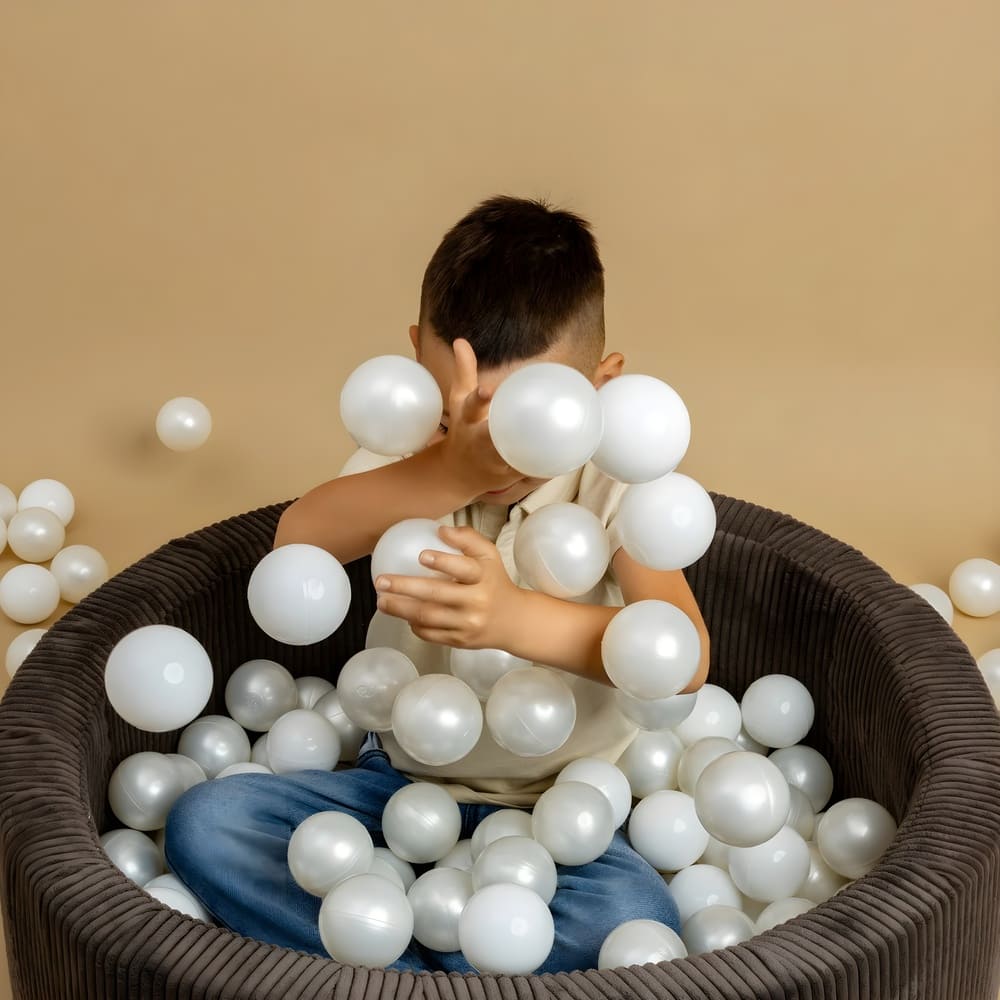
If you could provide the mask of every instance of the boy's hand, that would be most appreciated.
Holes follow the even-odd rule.
[[[479,385],[476,355],[468,341],[458,338],[453,343],[455,366],[448,402],[449,423],[448,432],[438,445],[448,475],[467,486],[471,497],[510,486],[524,477],[501,458],[490,437],[487,418],[493,392]]]
[[[426,549],[421,555],[421,563],[449,575],[452,580],[384,574],[376,580],[379,610],[407,620],[415,635],[424,640],[459,648],[505,648],[506,637],[512,624],[517,621],[517,604],[523,592],[510,579],[494,544],[470,527],[439,527],[440,538],[464,554],[457,555]]]

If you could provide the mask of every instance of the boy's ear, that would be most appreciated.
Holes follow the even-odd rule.
[[[599,389],[610,380],[618,376],[622,373],[625,361],[624,356],[618,352],[613,352],[603,359],[599,364],[592,380],[595,388]]]
[[[415,358],[419,363],[420,359],[420,350],[419,327],[418,325],[411,325],[409,328],[409,337],[415,353]]]

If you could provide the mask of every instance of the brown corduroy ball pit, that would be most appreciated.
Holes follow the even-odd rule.
[[[115,715],[104,694],[103,669],[110,650],[128,631],[161,622],[188,630],[205,646],[215,667],[215,689],[206,712],[225,712],[223,693],[228,674],[248,658],[273,657],[296,674],[336,675],[340,663],[361,647],[374,606],[367,558],[348,565],[354,596],[346,623],[328,640],[308,647],[289,647],[266,636],[250,618],[246,597],[249,574],[270,548],[283,503],[240,515],[171,541],[119,574],[66,614],[43,638],[17,674],[0,708],[0,841],[4,918],[14,995],[32,1000],[162,998],[389,1000],[393,998],[627,1000],[761,998],[997,998],[1000,891],[1000,723],[969,651],[931,607],[856,550],[784,514],[717,494],[718,531],[706,556],[685,571],[712,635],[711,679],[739,697],[754,678],[777,671],[801,678],[816,698],[816,722],[806,741],[827,755],[836,773],[835,799],[860,794],[884,804],[900,823],[898,836],[874,871],[806,914],[738,946],[662,965],[529,977],[410,975],[347,966],[260,942],[192,920],[156,902],[121,874],[99,848],[99,833],[119,825],[107,808],[106,790],[111,771],[125,756],[143,749],[174,752],[178,735],[138,732]]]

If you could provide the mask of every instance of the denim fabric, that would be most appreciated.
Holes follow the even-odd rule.
[[[385,846],[380,830],[382,810],[391,795],[410,781],[391,766],[387,754],[369,741],[354,768],[329,772],[310,770],[280,776],[256,773],[240,774],[198,784],[178,798],[166,824],[165,851],[168,865],[223,926],[250,937],[302,951],[326,956],[318,931],[319,898],[305,892],[294,882],[287,864],[287,844],[296,826],[318,811],[339,810],[354,816],[369,830],[376,845]],[[601,943],[613,928],[628,919],[654,919],[680,930],[677,908],[662,877],[631,848],[620,829],[606,853],[594,862],[576,867],[558,866],[558,889],[550,905],[555,925],[555,943],[539,973],[595,968]],[[390,968],[402,971],[475,972],[460,953],[437,953],[414,942]],[[477,824],[500,806],[461,803],[462,837],[470,837]],[[432,866],[415,866],[418,873]]]

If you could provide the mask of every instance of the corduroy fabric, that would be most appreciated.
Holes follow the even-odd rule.
[[[22,1000],[132,1000],[243,1000],[329,998],[336,1000],[662,1000],[749,1000],[753,998],[942,998],[995,1000],[1000,982],[1000,727],[993,703],[967,648],[930,606],[855,549],[787,515],[714,493],[719,525],[711,549],[686,573],[712,636],[711,679],[739,697],[752,680],[771,671],[793,674],[809,686],[816,703],[816,722],[806,741],[827,755],[835,771],[835,798],[864,795],[884,804],[901,824],[897,838],[876,868],[823,905],[740,946],[661,965],[544,976],[419,976],[344,966],[212,928],[162,906],[125,878],[99,849],[99,832],[116,825],[105,792],[112,769],[127,755],[145,749],[173,752],[179,733],[151,734],[133,729],[112,711],[104,694],[103,669],[110,650],[127,632],[151,623],[173,624],[196,635],[212,658],[216,684],[206,712],[224,712],[224,683],[238,664],[256,657],[274,658],[296,674],[335,675],[346,658],[362,647],[374,600],[367,558],[348,565],[354,595],[347,621],[329,640],[303,648],[284,645],[263,634],[249,614],[246,597],[249,574],[270,548],[284,502],[236,516],[169,542],[117,575],[72,609],[46,633],[13,680],[0,708],[0,848],[3,913],[14,994]]]

